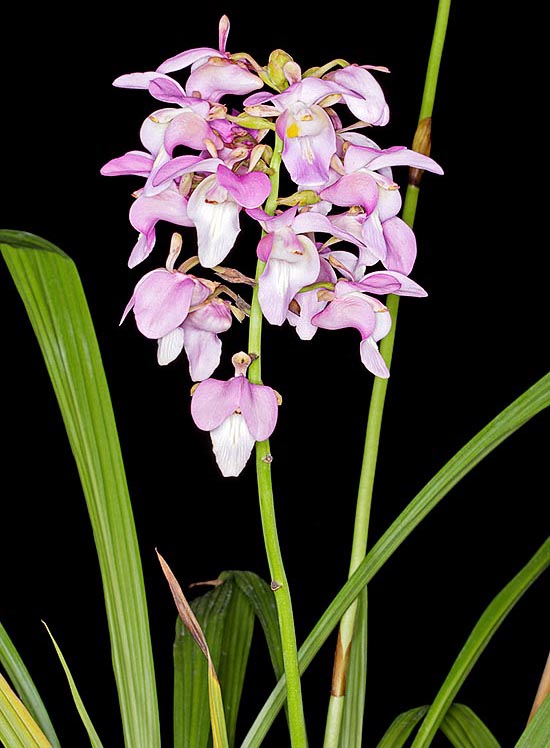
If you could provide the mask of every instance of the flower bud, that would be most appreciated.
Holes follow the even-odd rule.
[[[293,62],[293,58],[283,50],[278,49],[271,52],[267,68],[268,75],[273,83],[279,91],[281,91],[287,88],[289,84],[283,69],[286,63]]]

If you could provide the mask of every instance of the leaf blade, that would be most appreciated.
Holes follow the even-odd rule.
[[[416,726],[428,710],[428,706],[421,706],[402,713],[396,717],[387,730],[378,744],[377,748],[403,748],[408,738]]]
[[[550,743],[550,694],[544,700],[520,737],[518,742],[515,748],[546,748]]]
[[[15,231],[0,231],[0,248],[26,309],[37,338],[56,394],[80,477],[93,530],[101,572],[112,651],[113,666],[118,692],[125,744],[129,748],[160,748],[160,731],[155,679],[144,585],[138,545],[112,406],[95,332],[78,272],[72,260],[56,246],[36,235]]]
[[[550,565],[550,537],[520,571],[497,595],[488,606],[478,621],[456,659],[449,673],[429,709],[410,748],[425,748],[429,746],[438,728],[458,691],[489,642],[508,614],[527,590]]]
[[[53,748],[60,748],[60,744],[45,706],[27,669],[16,648],[2,624],[0,622],[0,662],[4,668],[18,696],[50,742]]]
[[[380,538],[334,598],[310,633],[299,651],[300,673],[304,672],[352,602],[397,549],[420,523],[464,476],[506,439],[544,409],[550,406],[550,372],[541,378],[517,398],[494,418],[448,461],[413,499]],[[269,729],[285,700],[285,681],[281,678],[265,703],[241,744],[241,748],[258,748]]]
[[[500,748],[500,744],[479,717],[468,707],[462,704],[454,703],[446,713],[441,725],[441,730],[452,744],[454,748]]]
[[[9,748],[52,748],[50,743],[40,728],[36,723],[24,705],[10,687],[4,677],[0,673],[0,740]]]
[[[51,639],[67,679],[76,709],[87,732],[92,748],[104,748],[93,725],[78,691],[76,684],[65,659],[61,651],[48,626],[43,622],[47,632]]]
[[[361,748],[365,707],[367,668],[368,625],[368,591],[366,586],[358,596],[354,633],[351,648],[340,737],[340,748]]]

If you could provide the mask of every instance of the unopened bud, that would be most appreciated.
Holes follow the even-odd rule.
[[[281,205],[292,206],[298,205],[303,206],[312,205],[320,202],[320,198],[318,194],[312,190],[302,190],[291,195],[285,198],[279,198],[277,202]]]
[[[272,82],[280,92],[288,87],[289,83],[284,73],[283,69],[286,64],[293,61],[293,58],[283,50],[278,49],[271,52],[267,68],[267,72]]]
[[[431,149],[431,125],[432,121],[431,117],[426,117],[419,122],[413,141],[412,149],[417,152],[424,155],[429,156]],[[424,170],[412,167],[409,169],[409,184],[418,188]]]

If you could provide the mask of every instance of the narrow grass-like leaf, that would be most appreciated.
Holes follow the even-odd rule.
[[[479,717],[468,707],[464,705],[455,703],[450,708],[447,712],[441,724],[440,728],[454,748],[500,748],[500,744]]]
[[[208,643],[211,657],[219,677],[222,690],[229,745],[233,747],[239,707],[254,626],[254,610],[236,582],[236,577],[240,572],[227,571],[220,574],[214,589],[195,599],[190,604]],[[178,618],[174,648],[174,748],[187,748],[190,744],[196,748],[206,748],[209,742],[210,724],[207,684],[208,667],[206,661],[180,618]]]
[[[214,660],[217,665],[224,701],[225,715],[230,748],[234,746],[238,713],[254,628],[254,611],[248,599],[243,593],[236,582],[236,576],[240,572],[224,572],[219,576],[225,585],[230,584],[232,590],[231,601],[226,614],[223,632],[222,649],[219,660]]]
[[[284,671],[282,648],[276,605],[274,595],[268,583],[253,572],[245,571],[233,571],[234,577],[237,584],[250,603],[262,627],[268,647],[271,660],[276,677],[280,678]]]
[[[428,748],[442,720],[460,688],[494,634],[514,606],[531,585],[550,565],[550,539],[548,539],[533,557],[493,600],[481,616],[454,663],[449,673],[427,713],[412,744],[412,748]]]
[[[547,748],[550,744],[550,695],[548,695],[539,708],[516,744],[516,748]]]
[[[373,547],[327,608],[299,650],[300,671],[303,673],[340,620],[343,614],[365,585],[369,583],[384,564],[412,532],[461,479],[500,444],[537,414],[550,405],[550,374],[546,374],[500,413],[462,448],[429,482],[407,506]],[[258,748],[285,700],[285,681],[282,677],[272,692],[243,741],[242,748]]]
[[[2,624],[0,622],[0,661],[20,699],[52,745],[52,748],[61,748],[47,711],[26,667],[23,662],[16,648]]]
[[[52,748],[51,744],[33,718],[2,675],[0,673],[0,740],[6,748]]]
[[[43,623],[51,639],[64,671],[70,688],[74,703],[83,724],[87,732],[92,748],[104,748],[88,714],[66,661],[56,641],[47,625]]]
[[[178,612],[187,629],[206,658],[208,665],[208,690],[210,714],[213,744],[214,748],[229,748],[226,724],[220,684],[210,653],[207,641],[196,617],[172,571],[161,555],[156,552],[163,572],[169,585]]]
[[[367,610],[368,602],[368,591],[366,586],[357,598],[358,604],[356,613],[354,634],[351,648],[346,687],[346,691],[340,736],[340,748],[361,748],[363,742],[362,738],[365,707],[367,668],[368,620]]]
[[[155,678],[143,577],[136,534],[110,396],[92,321],[77,270],[71,259],[54,245],[35,235],[14,231],[0,231],[0,248],[23,301],[42,351],[61,411],[86,498],[101,571],[111,643],[113,665],[118,692],[126,748],[160,748],[160,732]]]
[[[394,720],[378,744],[377,748],[402,748],[414,729],[427,712],[429,706],[422,706],[407,711],[399,715]]]

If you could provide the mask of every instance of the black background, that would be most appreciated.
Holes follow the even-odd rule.
[[[165,369],[156,366],[155,344],[141,337],[130,319],[119,329],[120,314],[141,274],[163,263],[170,227],[164,224],[151,259],[131,272],[125,265],[136,236],[126,217],[138,179],[99,177],[101,164],[139,145],[139,125],[157,105],[144,93],[111,88],[111,81],[122,73],[152,69],[180,50],[217,44],[217,19],[226,11],[232,23],[228,49],[247,51],[264,63],[271,49],[282,46],[305,68],[340,56],[361,64],[388,65],[392,75],[381,78],[391,110],[391,123],[372,134],[382,147],[412,142],[437,3],[420,3],[337,4],[331,8],[299,3],[264,6],[238,3],[153,4],[141,13],[133,4],[83,6],[77,13],[15,7],[2,54],[3,226],[38,233],[63,248],[78,264],[96,325],[114,403],[143,556],[166,745],[170,745],[171,644],[175,611],[153,551],[157,546],[184,584],[214,577],[223,569],[242,568],[267,576],[251,463],[240,478],[224,480],[217,473],[207,436],[193,426],[189,413],[189,377],[183,358]],[[483,425],[548,370],[544,135],[537,30],[541,23],[526,4],[493,17],[480,15],[479,3],[459,2],[452,10],[435,111],[432,154],[446,170],[443,177],[425,175],[416,226],[420,254],[412,276],[429,291],[429,298],[403,300],[382,439],[371,534],[374,541],[435,471]],[[84,503],[59,414],[33,335],[5,267],[0,268],[3,345],[3,479],[0,615],[41,690],[64,746],[86,745],[61,669],[41,624],[44,618],[60,643],[105,746],[121,745],[100,581]],[[483,608],[548,537],[548,416],[542,413],[463,480],[386,565],[371,584],[367,746],[374,746],[396,713],[430,701]],[[285,398],[272,444],[280,537],[294,600],[298,640],[302,641],[346,578],[356,488],[371,380],[359,361],[357,333],[320,331],[311,343],[301,341],[287,326],[265,331],[263,378]],[[525,595],[500,630],[458,696],[488,723],[504,747],[513,745],[525,722],[548,651],[548,578],[543,578]],[[311,746],[321,745],[332,663],[332,638],[303,679]],[[268,661],[259,639],[254,645],[240,731],[242,735],[271,687]],[[230,376],[229,355],[246,346],[246,329],[235,325],[224,337],[225,361],[216,376]],[[255,238],[244,230],[234,252],[234,264],[247,271],[253,267]],[[280,725],[264,743],[268,747],[288,744]],[[397,180],[406,183],[406,170],[396,170]]]

